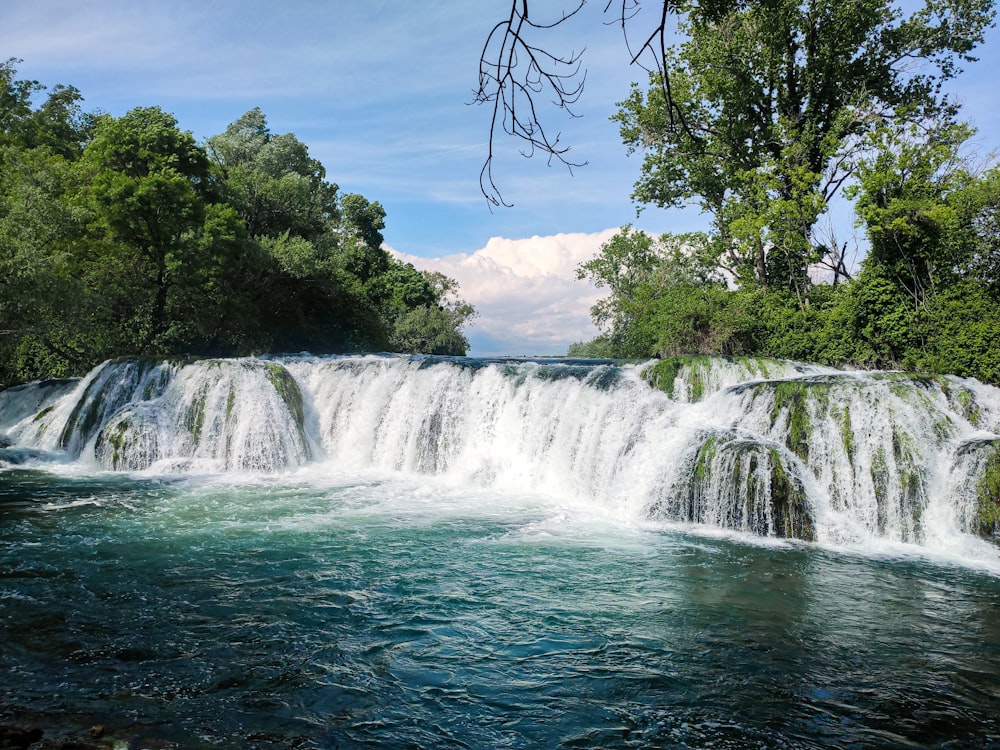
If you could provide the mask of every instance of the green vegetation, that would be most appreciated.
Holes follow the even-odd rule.
[[[702,505],[702,499],[713,494],[708,490],[714,476],[723,475],[725,484],[738,494],[738,499],[733,505],[728,523],[731,527],[752,530],[757,534],[808,540],[815,540],[815,528],[802,483],[785,466],[781,453],[777,448],[738,438],[731,434],[708,435],[695,455],[684,486],[678,490],[687,500],[689,520],[701,522],[710,510]]]
[[[668,81],[654,74],[646,92],[636,85],[616,116],[627,148],[644,156],[634,195],[639,205],[699,205],[712,221],[710,232],[653,238],[626,226],[577,272],[610,293],[591,310],[602,333],[593,346],[604,355],[633,358],[704,354],[790,359],[831,365],[951,373],[1000,384],[1000,218],[1000,166],[976,165],[962,154],[974,131],[957,120],[958,110],[942,89],[971,55],[994,16],[992,0],[934,0],[910,15],[885,0],[840,3],[833,0],[807,0],[792,3],[678,4],[680,43],[667,52]],[[858,224],[866,230],[871,249],[858,269],[848,268],[842,242],[817,230],[835,195],[853,200]]]
[[[785,431],[785,444],[795,454],[807,462],[812,428],[809,406],[820,395],[819,408],[825,408],[828,394],[828,387],[797,381],[783,381],[773,385],[773,396],[774,400],[771,413],[771,421],[773,426],[784,414],[787,421]]]
[[[1000,451],[994,447],[978,485],[978,532],[982,535],[996,535],[1000,530]]]
[[[267,363],[266,370],[268,379],[275,389],[294,417],[299,429],[303,429],[305,419],[304,414],[304,402],[302,393],[298,384],[288,371],[278,363]],[[227,414],[231,411],[227,403]]]
[[[652,386],[666,393],[668,397],[673,398],[676,378],[685,364],[684,358],[678,357],[672,357],[660,361],[644,370],[643,377]]]
[[[954,109],[940,94],[940,86],[958,72],[957,61],[966,60],[993,19],[992,0],[935,0],[908,16],[889,0],[799,0],[795,2],[701,3],[684,0],[670,6],[677,15],[680,43],[667,49],[664,65],[670,80],[654,73],[647,93],[636,84],[616,116],[626,146],[644,153],[642,174],[633,193],[639,202],[667,207],[695,201],[712,219],[716,261],[736,276],[740,284],[787,291],[804,306],[809,296],[808,266],[824,260],[837,272],[844,271],[837,247],[822,247],[812,240],[812,231],[829,202],[855,169],[861,146],[885,124],[948,116]]]
[[[358,194],[342,194],[295,135],[270,133],[264,114],[256,108],[201,145],[168,114],[156,107],[136,108],[118,118],[82,112],[80,92],[69,86],[47,90],[37,82],[18,80],[15,59],[0,64],[0,387],[24,380],[81,374],[105,359],[117,357],[221,356],[307,350],[318,353],[370,350],[464,354],[469,344],[460,330],[475,311],[458,297],[455,281],[396,261],[382,247],[385,210]]]

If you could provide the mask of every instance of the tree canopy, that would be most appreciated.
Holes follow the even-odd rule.
[[[889,0],[764,0],[722,8],[682,2],[676,6],[681,43],[666,50],[664,65],[671,78],[669,98],[657,72],[646,92],[637,84],[616,115],[628,150],[643,152],[643,168],[633,196],[641,205],[674,206],[693,201],[710,216],[723,253],[719,260],[745,284],[782,287],[804,300],[809,288],[808,266],[822,260],[827,249],[813,238],[813,227],[841,186],[854,175],[870,141],[867,137],[888,123],[919,122],[952,116],[956,110],[943,93],[943,85],[970,56],[993,17],[991,0],[932,0],[908,16]]]
[[[633,197],[640,207],[696,204],[711,220],[706,234],[652,237],[626,227],[577,273],[610,293],[591,310],[602,334],[592,342],[571,346],[573,355],[644,357],[702,353],[780,357],[837,365],[920,369],[969,375],[999,383],[1000,297],[1000,167],[989,160],[976,165],[966,152],[973,129],[959,121],[960,108],[947,97],[947,83],[969,62],[994,18],[993,0],[928,0],[919,6],[902,6],[883,0],[777,0],[645,3],[627,0],[606,5],[625,30],[643,6],[657,8],[657,24],[631,48],[649,74],[645,85],[635,84],[615,117],[628,150],[644,157]],[[858,225],[866,231],[871,248],[859,268],[848,268],[841,246],[816,234],[817,223],[837,195],[854,202]],[[530,98],[546,88],[545,78],[521,91]],[[513,44],[528,44],[521,26],[514,27]],[[676,33],[676,44],[668,44],[668,29]],[[527,3],[513,3],[526,16]]]
[[[325,169],[293,134],[271,134],[265,115],[255,108],[202,145],[169,114],[156,107],[138,107],[119,117],[84,114],[77,89],[59,86],[50,91],[37,82],[18,80],[15,59],[0,66],[0,383],[81,373],[106,358],[118,356],[230,355],[307,350],[318,353],[369,350],[464,354],[469,344],[460,330],[475,312],[457,296],[455,282],[396,261],[382,247],[386,213],[379,203],[356,194],[341,194],[337,185],[327,181]]]

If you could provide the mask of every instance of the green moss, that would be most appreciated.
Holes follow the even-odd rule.
[[[225,410],[227,424],[231,419],[233,410],[234,410],[236,399],[236,389],[234,384],[230,383],[227,394],[227,398]]]
[[[662,391],[670,398],[674,398],[674,386],[675,380],[682,366],[681,358],[674,357],[661,360],[655,364],[645,369],[642,374],[643,379],[653,387]]]
[[[808,461],[812,427],[809,406],[810,401],[817,403],[822,409],[828,401],[829,388],[827,384],[795,380],[793,381],[780,381],[773,386],[773,403],[770,417],[772,427],[777,423],[782,414],[787,414],[787,426],[785,432],[785,444],[792,452],[804,461]]]
[[[64,449],[68,449],[75,434],[88,435],[95,428],[100,414],[100,406],[103,400],[103,393],[100,389],[100,379],[96,379],[87,386],[82,396],[77,402],[60,436],[59,445]]]
[[[977,532],[982,536],[997,535],[1000,531],[1000,450],[994,448],[978,483]]]
[[[268,379],[291,411],[300,427],[304,424],[304,403],[302,394],[298,384],[287,370],[279,364],[273,363],[267,363],[266,368]]]
[[[736,488],[736,503],[724,512],[723,525],[765,536],[773,536],[815,541],[815,530],[803,485],[786,466],[783,451],[775,446],[740,438],[731,432],[706,436],[690,465],[687,485],[683,492],[687,499],[686,520],[704,521],[705,500],[711,489],[713,471],[726,471],[721,483],[726,487]]]
[[[164,367],[157,373],[155,378],[150,378],[143,389],[142,400],[148,400],[160,396],[163,392],[170,378],[170,374],[168,369]]]
[[[690,402],[694,403],[700,401],[706,394],[706,388],[710,372],[713,366],[713,359],[705,355],[692,355],[684,358],[684,366],[680,374],[681,378],[687,385],[687,395]]]
[[[33,422],[38,422],[44,418],[48,415],[55,409],[55,405],[51,405],[46,407],[37,413],[33,419]]]
[[[704,482],[707,478],[710,472],[711,463],[715,456],[718,448],[718,438],[713,436],[708,438],[703,444],[699,450],[695,461],[694,472],[695,477],[698,482]]]
[[[206,408],[207,395],[209,387],[209,383],[204,383],[192,398],[190,406],[185,414],[184,425],[191,436],[197,440],[200,436],[203,428],[205,416]]]
[[[841,435],[842,444],[849,461],[853,466],[854,462],[854,452],[855,448],[853,436],[854,432],[851,419],[850,410],[845,407],[840,409],[837,416]]]
[[[887,459],[883,447],[879,446],[875,451],[871,460],[870,473],[873,484],[874,493],[878,507],[882,507],[887,500],[890,481]]]
[[[778,360],[757,357],[743,356],[738,356],[726,359],[745,368],[750,375],[756,376],[765,379],[771,378],[774,372],[778,372],[780,368],[780,364]]]
[[[96,454],[101,457],[103,461],[107,466],[107,455],[109,447],[111,454],[110,468],[116,470],[122,467],[124,459],[124,449],[126,445],[126,437],[131,425],[127,418],[123,418],[117,422],[105,428],[99,435],[95,447]]]
[[[694,402],[701,400],[705,394],[707,379],[713,365],[713,360],[722,360],[720,358],[703,355],[686,355],[663,359],[643,371],[643,377],[651,386],[663,391],[671,398],[676,398],[675,383],[679,376],[687,386],[687,400]]]
[[[810,513],[804,488],[785,469],[780,452],[773,447],[768,449],[770,468],[770,493],[776,533],[782,537],[800,539],[808,541],[815,541],[815,527]]]
[[[949,399],[958,412],[971,424],[975,427],[980,427],[982,416],[982,411],[973,394],[969,390],[962,388],[953,393],[953,397]]]
[[[913,385],[926,390],[938,389],[947,390],[950,384],[947,376],[930,373],[913,372],[887,371],[889,372],[874,372],[870,374],[872,378],[901,386],[905,391],[906,385]]]

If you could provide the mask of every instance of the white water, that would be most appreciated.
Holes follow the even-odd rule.
[[[24,416],[25,407],[0,410],[0,429],[17,450],[43,450],[89,468],[163,473],[274,473],[309,465],[318,470],[434,475],[440,483],[594,503],[617,517],[698,524],[772,536],[786,535],[782,524],[804,519],[805,536],[830,545],[910,545],[957,556],[996,559],[995,547],[975,536],[979,483],[1000,431],[1000,390],[957,378],[919,379],[884,373],[839,373],[791,363],[763,368],[722,362],[702,364],[703,399],[693,402],[685,371],[678,374],[675,400],[650,387],[641,377],[643,366],[368,357],[214,360],[186,364],[112,362],[95,370],[69,393],[39,405],[39,413]],[[800,510],[782,510],[781,487],[780,477],[802,498]]]

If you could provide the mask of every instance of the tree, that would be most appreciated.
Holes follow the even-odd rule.
[[[3,178],[0,182],[0,352],[0,384],[35,376],[37,362],[44,362],[43,371],[53,375],[68,375],[72,369],[87,365],[77,322],[86,319],[84,291],[78,274],[74,273],[74,250],[83,238],[83,213],[73,207],[68,197],[74,183],[71,162],[45,147],[31,149],[3,148],[4,162]]]
[[[93,257],[87,264],[93,273],[91,279],[107,296],[107,310],[117,317],[116,307],[131,311],[130,320],[121,330],[128,340],[130,352],[157,353],[166,346],[172,322],[170,307],[172,290],[182,281],[176,270],[181,266],[199,264],[194,237],[205,221],[205,195],[209,173],[208,159],[191,134],[179,131],[175,118],[157,108],[137,108],[118,119],[106,115],[97,124],[95,135],[77,163],[81,205],[91,214],[89,233]]]
[[[458,296],[458,283],[440,272],[417,271],[412,265],[393,260],[386,276],[385,287],[389,296],[386,307],[391,310],[392,330],[390,341],[392,351],[462,356],[467,352],[470,344],[461,329],[477,314],[474,307]]]
[[[665,235],[658,239],[627,226],[603,244],[596,258],[577,267],[577,278],[590,280],[597,288],[608,289],[609,296],[597,302],[590,311],[595,323],[603,331],[617,356],[633,357],[700,352],[710,349],[712,304],[726,285],[705,260],[710,240],[703,234]]]
[[[957,198],[976,181],[958,151],[973,133],[967,125],[944,122],[915,125],[885,125],[871,135],[872,154],[859,162],[857,185],[848,192],[855,197],[858,218],[866,228],[871,245],[866,264],[879,266],[911,298],[913,308],[919,308],[935,288],[952,280],[968,262],[963,256],[971,253],[967,233],[973,229],[970,215],[964,222]]]
[[[371,202],[359,194],[347,194],[339,201],[342,218],[339,234],[340,249],[338,254],[341,267],[364,283],[387,272],[390,265],[389,254],[382,248],[383,240],[382,230],[385,226],[385,211],[377,201]]]
[[[326,181],[326,171],[322,164],[309,156],[308,148],[291,133],[275,135],[270,132],[265,116],[259,108],[253,108],[228,127],[224,133],[209,138],[206,143],[208,154],[221,175],[221,189],[224,197],[239,213],[252,237],[278,237],[286,233],[312,242],[332,239],[332,231],[340,221],[337,200],[338,185]]]
[[[309,156],[307,147],[292,134],[272,135],[263,112],[254,108],[207,143],[218,188],[243,219],[252,239],[247,253],[256,258],[239,283],[260,313],[258,336],[266,349],[328,351],[387,349],[412,352],[464,354],[469,344],[459,330],[474,311],[466,303],[452,299],[456,284],[450,280],[444,283],[392,259],[382,245],[386,213],[381,204],[354,193],[339,195],[337,185],[326,181],[324,166]]]
[[[67,198],[76,188],[72,167],[90,133],[92,118],[81,113],[79,92],[72,87],[56,86],[50,91],[36,81],[17,80],[16,59],[0,63],[0,360],[0,383],[35,376],[37,363],[44,363],[44,372],[67,375],[71,367],[81,365],[81,343],[74,320],[81,317],[83,297],[79,278],[73,273],[73,250],[82,236],[84,216]]]
[[[604,15],[623,32],[630,63],[652,73],[648,103],[637,90],[622,111],[632,118],[637,109],[656,110],[642,122],[623,123],[623,134],[631,147],[649,149],[645,173],[657,172],[658,188],[640,179],[636,199],[666,205],[698,198],[715,216],[717,225],[727,229],[735,221],[734,237],[722,236],[743,245],[728,259],[748,277],[766,286],[773,278],[784,287],[807,288],[804,267],[818,251],[808,233],[850,170],[850,147],[860,124],[893,113],[940,104],[940,83],[958,72],[956,60],[967,59],[992,19],[992,0],[928,0],[923,8],[906,19],[886,0],[843,3],[821,0],[739,3],[734,0],[705,0],[698,2],[606,0]],[[481,190],[491,205],[506,205],[493,174],[496,136],[502,131],[526,143],[525,156],[540,152],[572,169],[586,162],[570,159],[568,148],[546,123],[545,102],[571,115],[583,92],[586,72],[582,67],[582,53],[550,51],[544,35],[576,19],[586,2],[574,2],[559,16],[541,20],[525,0],[511,0],[509,13],[492,27],[479,58],[479,84],[474,101],[492,109],[488,152],[480,177]],[[667,46],[674,20],[689,37],[681,55]],[[667,146],[689,162],[679,167],[663,157]],[[733,195],[733,182],[755,185],[753,195]],[[784,208],[769,215],[762,208],[780,200]]]
[[[853,189],[860,222],[865,226],[872,246],[850,295],[857,303],[855,315],[857,335],[875,354],[875,365],[929,369],[978,377],[995,382],[1000,363],[994,344],[1000,332],[994,312],[1000,302],[1000,240],[997,230],[1000,207],[1000,168],[994,165],[985,170],[975,169],[961,149],[974,132],[967,126],[946,121],[882,128],[872,135],[872,153],[860,163],[858,184]]]
[[[234,282],[258,313],[254,337],[261,349],[282,351],[307,349],[318,352],[385,347],[389,338],[387,324],[366,294],[365,282],[384,270],[387,257],[380,247],[385,214],[378,203],[370,203],[361,196],[338,196],[338,185],[327,181],[325,167],[309,155],[308,147],[292,134],[272,134],[262,111],[255,107],[205,143],[213,164],[218,190],[243,221],[250,239],[245,253],[251,260]]]
[[[127,355],[243,355],[266,351],[312,350],[317,353],[388,349],[463,354],[469,345],[460,329],[475,311],[456,296],[455,281],[394,261],[382,246],[386,212],[379,203],[355,194],[340,196],[322,166],[293,134],[272,135],[260,110],[252,110],[204,147],[179,128],[175,118],[157,107],[135,108],[120,118],[82,114],[76,89],[59,86],[49,91],[36,82],[17,80],[15,61],[0,64],[0,385],[41,377],[80,375],[105,358]]]
[[[727,250],[721,261],[730,264],[744,282],[787,289],[806,301],[809,287],[808,266],[818,260],[812,228],[832,197],[852,174],[865,136],[885,123],[951,113],[954,109],[941,93],[941,84],[958,72],[956,60],[967,60],[994,15],[990,0],[933,0],[907,18],[889,0],[767,0],[723,9],[682,2],[678,7],[683,43],[668,51],[665,63],[672,77],[669,93],[656,75],[647,94],[636,85],[616,117],[630,151],[644,151],[643,170],[635,192],[636,201],[666,207],[694,201],[713,218],[714,228]]]

